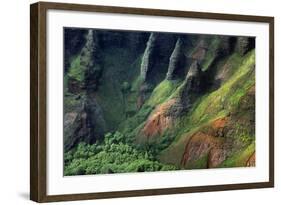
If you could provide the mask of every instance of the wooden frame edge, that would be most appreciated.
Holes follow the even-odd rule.
[[[187,11],[181,10],[171,10],[157,9],[145,8],[127,7],[111,6],[97,5],[81,4],[69,3],[47,2],[40,2],[39,0],[38,4],[46,9],[70,10],[90,12],[103,12],[112,13],[125,14],[148,15],[160,16],[173,17],[182,17],[207,19],[226,20],[242,21],[261,22],[269,22],[274,17],[268,16],[243,15],[239,14],[229,14],[210,12]]]
[[[45,196],[41,202],[49,202],[70,201],[87,200],[100,199],[115,198],[134,197],[149,196],[166,195],[181,194],[192,193],[203,192],[226,191],[237,190],[250,189],[272,188],[273,184],[270,182],[261,182],[257,183],[253,183],[235,184],[222,185],[202,186],[193,187],[173,188],[156,189],[140,190],[123,191],[113,192],[90,193],[77,194],[57,195],[49,195]]]
[[[270,17],[268,22],[269,24],[269,181],[271,182],[272,186],[273,187],[274,187],[275,171],[275,166],[274,149],[275,151],[274,142],[274,47],[274,40],[275,42],[274,35],[274,17]]]
[[[270,188],[274,187],[274,17],[264,16],[256,16],[228,14],[167,10],[163,10],[138,8],[103,6],[80,4],[57,3],[43,2],[39,2],[30,5],[30,101],[30,199],[37,202],[48,202],[78,200],[100,199],[104,198],[131,197],[170,194],[179,194],[199,192],[222,191],[243,189],[266,188]],[[269,156],[269,182],[264,182],[203,186],[193,187],[173,188],[138,190],[111,192],[77,194],[59,195],[47,195],[46,186],[47,173],[46,172],[47,165],[46,164],[46,118],[47,114],[46,109],[46,25],[46,12],[48,9],[69,10],[85,11],[89,12],[93,11],[100,12],[113,13],[162,16],[182,17],[208,19],[227,20],[241,21],[262,22],[269,24],[269,69],[270,74],[269,78],[270,82],[269,91],[270,98],[269,113],[269,135],[270,139],[269,144],[270,151]]]
[[[46,10],[42,4],[43,3],[37,3],[30,5],[30,82],[31,80],[30,89],[30,199],[37,202],[43,202],[46,197]]]
[[[38,94],[37,90],[38,78],[38,36],[37,38],[38,32],[38,4],[34,4],[30,6],[30,199],[34,201],[39,201],[39,189],[37,177],[39,176],[38,169],[38,158],[37,160],[38,154],[38,127],[36,122],[38,122]]]

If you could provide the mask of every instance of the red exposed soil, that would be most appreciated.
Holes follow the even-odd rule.
[[[213,168],[218,166],[221,162],[225,160],[227,152],[226,149],[215,147],[211,149],[208,156],[208,168]]]
[[[172,126],[172,119],[170,116],[166,115],[166,112],[174,102],[174,100],[170,100],[165,103],[156,107],[155,111],[150,115],[144,127],[141,132],[142,134],[148,138],[163,134],[166,129]]]
[[[181,164],[184,166],[189,162],[199,159],[205,155],[208,154],[211,149],[219,145],[220,143],[220,141],[216,138],[212,136],[199,131],[193,135],[187,144],[185,150],[184,154],[182,158]]]
[[[219,129],[225,127],[227,120],[227,118],[220,118],[218,119],[212,122],[214,123],[211,124],[213,129]]]
[[[249,158],[246,163],[246,166],[249,167],[254,167],[255,165],[255,151]]]
[[[208,161],[207,168],[217,167],[226,157],[226,150],[222,138],[224,134],[224,129],[227,123],[228,118],[221,118],[214,121],[210,124],[194,134],[191,137],[186,145],[184,153],[182,157],[181,164],[182,166],[186,166],[190,162],[197,160],[207,155]]]

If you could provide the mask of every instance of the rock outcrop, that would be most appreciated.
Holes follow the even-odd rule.
[[[203,129],[205,131],[199,131],[192,135],[186,145],[184,153],[181,162],[181,166],[186,167],[192,165],[196,161],[205,158],[205,164],[200,166],[205,166],[205,168],[210,168],[218,166],[222,162],[229,156],[228,150],[229,150],[227,142],[223,139],[224,135],[223,132],[227,122],[227,118],[223,118],[213,121],[210,126]]]
[[[89,30],[87,37],[86,36],[87,41],[85,47],[83,48],[81,53],[80,64],[82,68],[85,72],[84,88],[87,90],[96,90],[98,87],[102,72],[102,68],[100,64],[99,45],[98,38],[96,32],[93,30]]]
[[[183,49],[183,40],[180,38],[178,38],[174,49],[171,56],[170,57],[169,65],[167,74],[166,75],[166,79],[169,80],[173,80],[178,78],[182,78],[183,74],[184,75],[185,57]]]
[[[90,29],[86,36],[86,41],[84,46],[81,51],[79,68],[81,71],[79,79],[75,78],[77,76],[69,76],[68,83],[68,92],[72,93],[72,95],[76,96],[76,101],[81,102],[72,108],[71,112],[65,112],[64,137],[64,147],[67,151],[72,148],[77,144],[81,142],[93,143],[104,134],[105,130],[105,122],[103,118],[103,114],[100,107],[97,102],[94,96],[94,92],[97,90],[102,73],[102,69],[100,64],[99,45],[98,39],[96,31]],[[65,101],[65,105],[70,106],[67,103],[73,104],[74,102]]]
[[[146,81],[149,73],[153,67],[154,62],[154,58],[156,50],[156,46],[157,34],[155,33],[151,33],[144,52],[141,64],[140,72],[140,76],[143,81]]]
[[[247,161],[246,164],[247,167],[255,167],[255,166],[256,162],[255,164],[256,160],[255,152],[254,152]]]
[[[196,95],[201,93],[203,90],[203,86],[202,82],[203,78],[203,74],[200,67],[199,63],[195,60],[191,65],[184,81],[175,102],[171,107],[169,111],[170,115],[173,116],[174,119],[186,113],[189,109],[191,107]]]
[[[153,90],[153,86],[150,84],[146,82],[143,82],[140,87],[139,89],[137,101],[137,108],[140,109],[145,102],[149,97],[151,93]]]
[[[156,136],[161,136],[161,134],[163,134],[167,128],[170,128],[173,124],[173,119],[167,112],[171,106],[176,102],[174,101],[176,100],[172,99],[163,104],[158,106],[157,107],[154,112],[150,115],[144,126],[144,127],[141,132],[141,137],[144,136],[148,142],[152,138]]]
[[[170,69],[175,70],[175,66],[182,60],[180,57],[183,53],[181,53],[183,44],[182,40],[180,40],[176,43],[177,38],[171,34],[159,33],[151,33],[146,45],[146,47],[142,59],[140,71],[140,75],[141,79],[145,82],[154,83],[158,83],[162,81],[166,76],[170,60],[171,65]],[[160,77],[163,75],[163,78]],[[172,53],[172,57],[170,57]]]
[[[239,54],[243,56],[244,55],[250,50],[255,47],[255,41],[254,37],[238,37],[237,42],[236,50],[237,50]]]
[[[194,50],[194,51],[191,56],[192,59],[197,61],[200,62],[204,59],[205,56],[208,49],[208,44],[205,36],[203,36],[199,41]]]
[[[235,47],[236,39],[235,37],[227,36],[220,36],[219,39],[220,37],[220,42],[218,47],[216,51],[215,50],[216,56],[216,58],[219,58],[224,57],[228,55],[233,51]]]
[[[64,128],[64,149],[69,150],[73,147],[80,142],[93,143],[98,139],[101,139],[106,129],[106,126],[102,111],[100,107],[93,96],[89,95],[83,99],[82,107],[78,109],[71,112],[65,113]]]
[[[202,73],[200,65],[197,61],[194,61],[191,65],[188,72],[186,76],[186,78],[184,82],[185,87],[184,92],[193,92],[200,93],[201,90],[202,92],[202,81],[201,76],[202,78]]]
[[[174,36],[170,34],[158,33],[151,33],[147,42],[145,50],[142,59],[140,69],[140,78],[142,82],[139,91],[137,103],[139,109],[148,98],[156,85],[165,79],[169,63],[169,58],[175,46],[176,40]]]
[[[85,37],[86,41],[84,46],[81,50],[79,57],[78,55],[79,60],[77,60],[78,64],[70,68],[70,74],[68,74],[68,91],[71,93],[79,93],[83,90],[97,90],[102,73],[102,69],[100,60],[99,45],[98,39],[96,31],[90,29]]]
[[[169,100],[162,104],[156,107],[155,111],[150,115],[143,128],[140,134],[145,137],[149,138],[163,134],[167,128],[171,128],[173,126],[173,122],[179,117],[184,115],[188,110],[191,106],[194,100],[194,96],[202,91],[202,72],[199,65],[197,61],[194,61],[190,67],[178,96]]]

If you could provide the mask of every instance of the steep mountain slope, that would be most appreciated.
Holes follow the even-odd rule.
[[[181,118],[176,128],[178,133],[175,140],[171,146],[160,154],[161,161],[177,164],[181,166],[186,166],[191,161],[195,161],[203,157],[206,162],[202,167],[208,166],[206,163],[213,163],[212,159],[217,157],[216,166],[220,165],[223,161],[235,155],[239,155],[250,146],[251,149],[243,162],[233,162],[230,166],[241,166],[246,165],[247,159],[254,153],[255,131],[254,133],[255,121],[255,116],[254,112],[255,104],[254,73],[254,53],[252,52],[243,58],[242,63],[232,77],[218,89],[213,92],[203,95],[198,101],[192,110],[188,115]],[[177,153],[178,157],[174,157]],[[173,156],[171,159],[169,156]],[[216,157],[213,156],[215,153]]]
[[[66,29],[65,34],[69,42],[76,42],[75,39],[80,36],[78,43],[72,43],[75,49],[70,46],[65,46],[64,109],[64,141],[66,174],[84,174],[185,169],[224,167],[255,166],[255,38],[245,37],[160,33],[112,31],[85,29],[77,29],[77,33]],[[95,170],[94,165],[107,156],[111,160],[100,162],[104,166]],[[136,153],[131,160],[117,161],[109,153],[122,159]],[[111,148],[110,144],[115,144],[118,148]],[[108,155],[102,155],[105,150]]]

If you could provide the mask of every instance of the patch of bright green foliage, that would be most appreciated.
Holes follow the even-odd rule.
[[[200,103],[198,105],[191,114],[191,120],[194,122],[205,122],[212,118],[216,117],[216,115],[225,114],[239,104],[238,103],[242,96],[244,96],[248,90],[254,83],[254,75],[252,67],[255,63],[255,59],[254,50],[247,55],[245,59],[243,59],[240,65],[238,64],[238,68],[231,78],[218,89],[210,94],[208,94],[199,99]]]
[[[216,52],[215,52],[218,47],[220,43],[220,40],[218,36],[214,36],[211,41],[207,51],[205,55],[204,59],[202,63],[202,69],[203,71],[208,69],[208,68],[211,64],[215,58],[215,56]]]
[[[204,155],[198,159],[195,160],[189,163],[188,164],[186,168],[189,169],[200,169],[207,168],[208,164],[208,153]]]
[[[68,74],[68,76],[80,82],[82,82],[84,79],[84,71],[81,66],[80,63],[81,56],[79,55],[78,55],[72,60]]]
[[[255,144],[254,142],[249,145],[249,146],[244,149],[241,150],[236,153],[235,153],[230,157],[223,162],[220,166],[221,167],[243,167],[245,166],[247,161],[250,157],[255,151]]]
[[[163,164],[157,161],[154,157],[149,151],[141,150],[135,148],[127,143],[126,140],[127,140],[125,136],[119,132],[115,132],[114,134],[110,133],[106,134],[105,137],[104,142],[91,145],[83,143],[80,143],[77,148],[66,153],[64,158],[65,160],[65,170],[64,174],[68,176],[71,175],[98,174],[116,173],[137,172],[157,171],[174,170],[177,168],[175,166]]]
[[[160,104],[164,102],[176,89],[179,86],[180,82],[181,81],[176,81],[164,80],[154,89],[147,103],[147,105],[151,106],[155,106]]]
[[[78,99],[77,96],[77,95],[70,93],[65,91],[64,94],[64,111],[65,113],[70,112],[74,110],[79,109],[79,106],[80,108],[82,103],[81,99],[82,97]],[[83,94],[81,91],[81,96],[83,96]]]
[[[253,66],[255,63],[255,49],[248,53],[248,54],[241,58],[238,54],[235,53],[229,58],[227,63],[232,64],[233,68],[232,71],[233,73],[229,79],[218,89],[210,93],[206,94],[201,97],[194,103],[192,108],[188,114],[179,119],[175,123],[175,127],[173,131],[175,139],[171,145],[168,149],[162,151],[159,157],[165,161],[171,162],[175,160],[170,157],[172,154],[174,157],[174,152],[178,150],[182,145],[183,142],[180,139],[190,135],[200,129],[205,125],[214,120],[223,117],[227,116],[232,111],[237,109],[240,100],[255,83],[255,79]],[[236,137],[243,141],[242,143],[246,144],[250,143],[253,139],[248,133],[240,132]],[[170,153],[170,150],[172,150],[173,154]],[[179,150],[183,151],[183,147]]]

